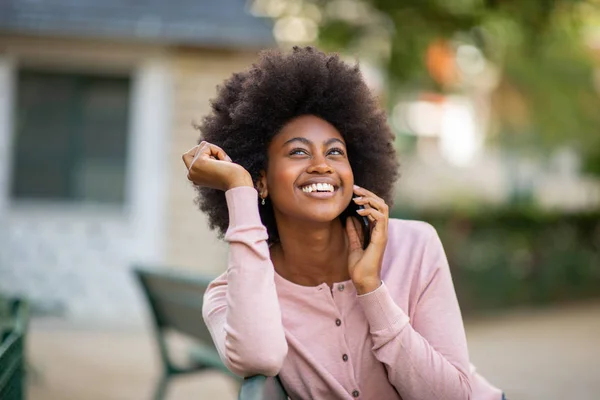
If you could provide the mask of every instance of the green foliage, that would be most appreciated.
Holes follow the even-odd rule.
[[[594,297],[600,299],[600,213],[557,215],[528,210],[497,210],[483,214],[410,214],[396,212],[394,216],[428,221],[436,227],[443,243],[451,266],[454,283],[464,313],[475,313],[518,306],[548,304]]]
[[[520,95],[527,109],[528,119],[525,124],[514,126],[509,121],[511,116],[498,114],[501,122],[499,140],[504,144],[547,150],[557,145],[566,145],[579,151],[588,162],[596,157],[592,150],[600,146],[600,112],[600,98],[593,85],[593,70],[590,58],[590,49],[586,48],[578,29],[574,28],[572,23],[563,18],[546,27],[543,33],[533,36],[533,32],[524,29],[521,36],[530,35],[528,41],[517,45],[508,46],[503,59],[504,77],[504,85],[498,90],[504,90],[509,86]]]

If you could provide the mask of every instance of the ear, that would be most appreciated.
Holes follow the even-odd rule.
[[[260,176],[256,182],[256,188],[259,194],[259,198],[264,198],[268,197],[268,192],[267,183],[266,172],[263,170],[260,171]]]

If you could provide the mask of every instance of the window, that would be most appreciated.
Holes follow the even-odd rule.
[[[130,86],[130,77],[103,76],[22,69],[18,74],[14,148],[11,191],[13,199],[51,200],[120,204],[124,202]]]

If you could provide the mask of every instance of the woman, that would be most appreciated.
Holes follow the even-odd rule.
[[[219,90],[211,112],[200,127],[203,141],[183,156],[189,178],[199,189],[199,207],[208,215],[211,227],[219,230],[229,244],[228,270],[212,282],[205,295],[204,318],[222,359],[231,371],[241,376],[278,374],[291,399],[452,399],[501,400],[503,394],[470,369],[463,324],[444,251],[434,228],[423,222],[388,219],[388,211],[398,167],[391,134],[384,115],[362,79],[358,68],[343,63],[336,55],[328,55],[309,47],[295,48],[291,54],[270,51],[262,53],[260,61],[245,72],[233,75]],[[363,251],[363,236],[358,218],[367,216],[371,227],[370,240]],[[351,218],[340,219],[351,202],[364,207]]]

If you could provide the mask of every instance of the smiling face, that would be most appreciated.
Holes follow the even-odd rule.
[[[352,197],[354,180],[344,140],[336,128],[324,120],[315,116],[308,115],[296,118],[286,124],[272,140],[268,149],[268,167],[259,184],[259,192],[270,197],[277,220],[286,219],[298,219],[306,221],[323,222],[331,221],[341,214],[348,205]]]

